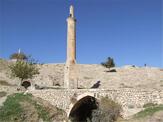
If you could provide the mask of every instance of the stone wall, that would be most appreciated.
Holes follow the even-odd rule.
[[[76,74],[77,83],[75,83],[79,86],[74,86],[75,89],[75,87],[84,88],[90,88],[100,80],[100,84],[99,88],[109,89],[126,88],[140,88],[144,89],[148,88],[153,89],[162,89],[163,87],[163,70],[162,72],[159,68],[145,67],[135,67],[129,66],[119,67],[115,67],[116,72],[108,72],[108,69],[101,66],[102,65],[94,64],[77,64],[76,67],[77,69]],[[65,64],[45,64],[40,66],[40,74],[34,79],[33,80],[36,84],[44,86],[55,86],[56,84],[60,84],[62,88],[63,87],[64,77],[64,72]]]
[[[92,96],[96,98],[96,99],[100,99],[102,97],[107,97],[122,105],[122,115],[125,117],[127,117],[138,112],[139,111],[143,109],[143,105],[147,103],[159,103],[157,104],[163,103],[163,89],[162,91],[158,90],[151,90],[133,89],[127,88],[125,89],[119,89],[115,90],[113,89],[109,90],[99,89],[81,89],[77,90],[77,89],[68,90],[64,89],[54,90],[38,90],[30,91],[34,96],[39,97],[50,102],[51,104],[60,108],[64,110],[69,114],[70,111],[74,104],[76,104],[78,100],[86,96]],[[72,103],[71,98],[75,96],[77,101],[74,103]]]
[[[162,89],[163,87],[163,71],[158,68],[150,67],[135,67],[129,66],[119,67],[115,67],[116,72],[108,72],[108,69],[97,64],[78,64],[76,65],[77,71],[77,83],[76,83],[78,88],[90,88],[99,81],[100,81],[101,86],[100,84],[99,88],[109,89],[128,88],[138,88],[147,89],[145,88],[152,89]],[[33,84],[37,84],[41,86],[49,86],[49,87],[53,86],[60,85],[60,87],[63,87],[64,77],[64,72],[65,64],[42,64],[44,65],[39,65],[40,70],[40,74],[38,75],[33,79],[32,80]],[[4,80],[10,83],[11,84],[17,84],[20,82],[18,78],[16,79],[10,78],[10,73],[7,69],[5,70],[4,70],[7,66],[0,68],[0,80]],[[1,63],[0,61],[0,66],[3,66],[5,62]],[[8,62],[6,60],[6,66]]]
[[[40,65],[39,68],[40,74],[36,76],[33,80],[34,84],[36,84],[40,86],[53,86],[58,85],[63,86],[64,76],[64,66],[66,65],[62,64],[43,64],[45,65]]]

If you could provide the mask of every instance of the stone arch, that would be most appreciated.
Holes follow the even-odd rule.
[[[23,81],[21,85],[26,89],[31,86],[31,82],[29,81]]]
[[[97,109],[98,105],[97,99],[93,96],[91,95],[93,94],[89,95],[83,94],[77,97],[77,102],[74,104],[72,105],[71,103],[69,114],[68,112],[68,117],[72,122],[78,121],[80,121],[78,122],[83,121],[81,122],[86,121],[87,118],[91,119],[92,110],[95,109]]]
[[[77,96],[76,101],[78,101],[83,98],[87,96],[95,97],[95,94],[88,92],[86,93],[84,93]],[[73,104],[75,103],[71,103],[69,106],[69,109],[67,111],[67,117],[69,117],[71,111],[74,105],[77,103]]]

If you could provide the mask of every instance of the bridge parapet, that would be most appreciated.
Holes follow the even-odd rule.
[[[119,103],[122,107],[123,110],[122,115],[125,117],[135,113],[143,109],[143,105],[147,103],[156,103],[160,104],[163,103],[163,89],[162,91],[158,90],[146,90],[140,89],[127,88],[123,89],[60,89],[40,90],[36,90],[28,91],[34,95],[34,96],[39,97],[50,102],[52,105],[56,106],[61,109],[62,109],[67,112],[68,115],[70,111],[73,106],[74,105],[81,99],[86,96],[91,96],[97,98],[95,99],[99,99],[102,97],[107,97],[112,100]],[[75,100],[75,101],[73,100],[74,98]]]

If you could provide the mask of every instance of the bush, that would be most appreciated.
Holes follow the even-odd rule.
[[[110,57],[109,56],[106,62],[102,62],[101,65],[105,67],[110,69],[111,67],[115,67],[114,59]]]
[[[113,122],[117,120],[118,118],[119,116],[120,118],[121,106],[117,103],[116,103],[113,101],[107,98],[102,98],[100,102],[99,101],[99,105],[98,109],[93,110],[92,115],[92,121],[95,122]]]
[[[39,69],[38,69],[35,61],[33,60],[29,60],[25,61],[21,60],[17,60],[19,61],[15,61],[17,62],[13,64],[9,66],[9,67],[11,71],[11,76],[18,77],[21,81],[21,82],[25,79],[31,79],[37,74],[39,74]]]

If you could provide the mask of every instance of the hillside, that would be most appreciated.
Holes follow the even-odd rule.
[[[163,85],[163,72],[161,69],[152,67],[144,67],[130,66],[116,67],[111,69],[111,71],[105,68],[100,65],[94,64],[76,64],[78,79],[78,87],[83,88],[90,88],[99,81],[100,81],[99,89],[109,89],[128,88],[132,88],[151,89],[162,89]],[[46,121],[46,120],[55,122],[58,116],[58,121],[66,118],[64,112],[51,105],[47,102],[38,98],[31,96],[32,95],[22,96],[21,92],[17,90],[17,84],[19,83],[19,79],[15,78],[11,78],[9,74],[10,74],[8,67],[13,62],[0,59],[0,106],[2,106],[0,110],[0,116],[3,121],[1,122],[15,119],[15,118],[21,121],[24,119],[24,121]],[[44,64],[38,66],[40,70],[40,74],[33,79],[32,82],[34,84],[38,84],[39,86],[48,87],[50,88],[54,86],[63,87],[64,73],[64,64]],[[144,111],[137,114],[141,117],[135,117],[136,115],[132,116],[127,120],[118,120],[118,122],[148,122],[152,121],[152,122],[160,120],[161,122],[163,114],[162,113],[163,109],[162,105],[158,106],[153,106],[149,109],[144,108]],[[8,103],[8,100],[17,105],[19,104],[23,109],[18,109],[23,111],[22,119],[20,116],[22,112],[18,113],[10,108],[13,112],[10,116],[2,114],[2,110],[10,112],[9,110],[5,110],[5,105],[9,105],[11,107]],[[37,103],[41,108],[41,112],[43,112],[43,116],[37,109]],[[49,116],[48,114],[44,115],[45,111],[50,112]],[[18,96],[13,98],[14,95],[18,95]],[[33,113],[30,119],[31,112]]]
[[[100,80],[100,84],[99,88],[103,89],[103,88],[107,89],[114,88],[112,89],[121,88],[134,88],[153,89],[162,89],[163,85],[163,72],[160,68],[150,67],[139,67],[135,66],[135,67],[129,65],[127,66],[111,68],[117,72],[111,72],[106,68],[100,65],[96,64],[77,64],[76,67],[77,71],[78,83],[78,87],[81,88],[90,88]],[[33,84],[36,84],[42,86],[47,86],[49,87],[58,85],[63,88],[64,74],[64,64],[42,64],[44,65],[39,65],[40,73],[40,74],[33,79]],[[8,65],[12,63],[13,62],[2,60],[0,60],[0,80],[4,80],[12,84],[17,84],[20,80],[16,78],[10,78],[9,75]]]

